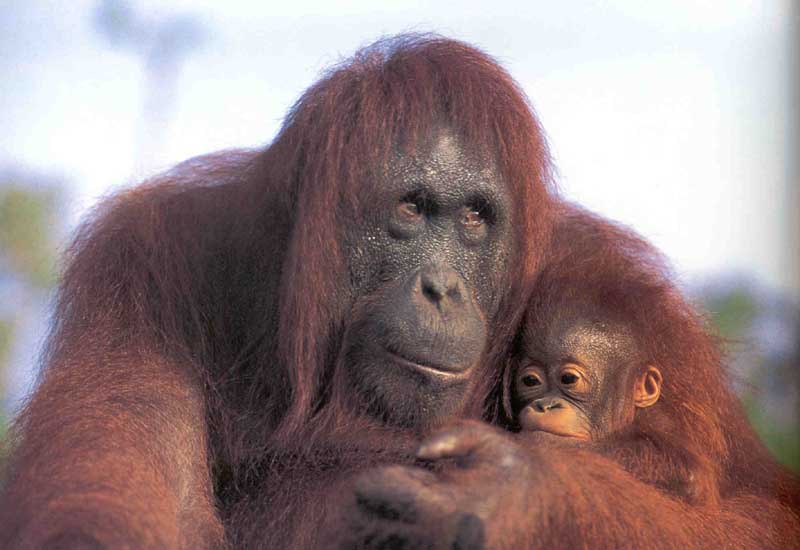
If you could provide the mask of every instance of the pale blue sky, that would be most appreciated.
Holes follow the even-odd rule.
[[[68,177],[75,185],[68,211],[73,221],[111,187],[129,184],[149,172],[197,154],[224,148],[268,143],[289,106],[325,67],[379,36],[408,30],[435,31],[476,44],[500,60],[528,93],[548,134],[564,193],[611,217],[635,227],[667,253],[685,279],[735,270],[798,296],[797,239],[790,226],[799,205],[789,194],[790,145],[788,0],[764,2],[741,0],[692,1],[520,2],[397,2],[277,2],[148,0],[137,3],[142,14],[156,21],[171,13],[190,12],[201,17],[212,35],[205,45],[188,59],[178,80],[176,103],[157,161],[143,168],[136,160],[143,87],[142,66],[137,57],[107,48],[90,24],[93,1],[10,0],[0,15],[0,164],[20,164]]]

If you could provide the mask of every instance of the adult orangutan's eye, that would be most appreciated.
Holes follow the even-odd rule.
[[[390,235],[399,239],[409,239],[415,237],[424,229],[425,225],[424,221],[427,216],[431,216],[435,211],[435,204],[430,201],[420,192],[414,191],[403,196],[393,207],[388,223],[388,227]]]
[[[485,221],[480,211],[467,208],[462,213],[461,219],[461,223],[468,229],[473,229],[479,227],[483,225]]]
[[[460,213],[460,221],[463,227],[468,230],[476,230],[481,228],[486,225],[493,225],[496,220],[496,212],[495,205],[485,197],[479,195],[468,198]]]
[[[422,213],[421,205],[414,202],[404,201],[399,203],[397,207],[397,211],[400,216],[406,219],[415,219],[420,217]]]

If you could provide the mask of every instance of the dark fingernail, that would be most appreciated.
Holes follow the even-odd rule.
[[[459,520],[456,529],[455,538],[451,546],[452,550],[484,550],[485,546],[485,534],[483,522],[479,518],[472,514],[464,514]]]
[[[396,495],[394,499],[390,500],[384,497],[380,497],[361,495],[356,495],[357,505],[367,514],[379,518],[392,521],[400,521],[408,523],[412,523],[416,521],[417,517],[416,510],[412,498]]]

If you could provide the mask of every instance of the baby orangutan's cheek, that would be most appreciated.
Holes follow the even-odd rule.
[[[573,408],[562,408],[540,412],[532,404],[520,411],[519,418],[520,428],[524,431],[543,431],[555,435],[586,440],[590,439],[590,432],[588,428],[588,424],[582,415]]]

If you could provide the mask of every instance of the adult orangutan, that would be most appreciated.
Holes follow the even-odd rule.
[[[677,378],[674,404],[688,417],[713,428],[711,443],[726,442],[720,459],[720,504],[693,506],[664,494],[593,451],[520,443],[513,434],[480,422],[466,422],[432,433],[452,419],[477,416],[500,394],[500,365],[534,283],[551,224],[547,155],[539,129],[524,98],[507,75],[485,55],[458,42],[432,38],[401,38],[369,48],[310,88],[290,113],[277,139],[264,151],[228,153],[192,160],[148,185],[119,196],[102,206],[79,232],[69,255],[41,382],[16,424],[13,453],[0,508],[0,546],[11,548],[63,547],[156,548],[233,546],[247,548],[507,548],[578,545],[657,546],[774,543],[797,530],[792,491],[759,446],[723,384],[692,388],[692,378]],[[704,385],[714,381],[716,356],[687,342],[681,346]],[[676,294],[671,319],[687,310]]]
[[[221,153],[191,160],[149,183],[108,200],[82,225],[68,255],[40,383],[14,426],[11,460],[0,506],[0,545],[4,548],[159,548],[327,546],[336,539],[318,539],[318,532],[362,545],[360,526],[337,514],[354,500],[360,480],[354,473],[376,464],[412,464],[421,437],[449,419],[481,415],[486,397],[497,386],[500,368],[546,245],[551,217],[547,152],[540,130],[526,100],[509,76],[487,56],[466,44],[434,37],[399,37],[365,49],[310,88],[293,107],[275,141],[262,151]],[[458,530],[444,534],[469,542],[484,527],[468,512]]]
[[[755,435],[728,384],[716,340],[709,335],[700,316],[681,295],[658,252],[632,233],[575,207],[566,204],[560,210],[545,268],[539,276],[513,356],[502,409],[509,413],[506,423],[526,430],[516,434],[503,433],[485,424],[465,423],[431,436],[418,451],[418,466],[390,466],[363,473],[356,485],[356,501],[344,516],[352,519],[353,547],[378,547],[398,541],[411,542],[406,547],[448,548],[428,542],[445,540],[462,548],[620,548],[786,548],[800,545],[800,485],[774,461]],[[504,487],[502,507],[497,506],[498,487]]]

